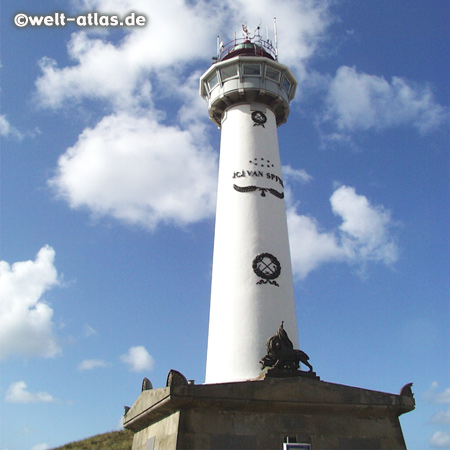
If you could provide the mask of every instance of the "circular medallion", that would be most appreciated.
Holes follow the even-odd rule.
[[[254,271],[256,275],[266,280],[272,280],[276,278],[280,275],[281,271],[281,267],[279,262],[276,257],[271,254],[267,253],[262,253],[254,258],[252,266]]]
[[[262,126],[266,123],[267,119],[266,115],[263,112],[259,111],[254,111],[251,116],[256,125],[262,125]]]

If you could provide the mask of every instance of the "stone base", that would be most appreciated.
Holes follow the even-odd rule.
[[[256,379],[257,380],[268,378],[289,378],[300,377],[313,379],[320,380],[320,379],[314,371],[303,371],[299,370],[295,371],[290,371],[282,370],[275,368],[265,368],[261,373]]]
[[[415,405],[413,396],[402,390],[402,396],[324,382],[310,375],[285,378],[274,377],[263,373],[261,378],[251,381],[217,384],[176,386],[144,391],[124,417],[124,427],[135,432],[132,450],[283,450],[283,442],[309,444],[312,450],[389,450],[406,449],[398,417],[402,414],[413,410]]]

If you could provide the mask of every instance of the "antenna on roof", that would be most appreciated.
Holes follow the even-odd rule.
[[[243,24],[242,27],[244,34],[245,38],[248,39],[249,39],[249,32],[247,26]]]
[[[274,17],[274,33],[275,47],[275,51],[276,59],[278,59],[278,47],[277,32],[276,17]]]
[[[260,37],[261,21],[261,19],[254,33],[254,35]]]

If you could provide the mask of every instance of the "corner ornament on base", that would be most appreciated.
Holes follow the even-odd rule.
[[[281,324],[278,328],[277,334],[271,337],[267,340],[266,347],[267,354],[260,360],[261,367],[267,377],[288,377],[305,376],[309,378],[319,379],[314,371],[312,366],[309,362],[309,356],[301,350],[294,349],[292,343],[283,327],[284,321]],[[310,368],[308,372],[300,370],[300,362]]]

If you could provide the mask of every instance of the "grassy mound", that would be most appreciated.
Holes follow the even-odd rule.
[[[133,432],[128,430],[123,430],[121,431],[116,431],[97,435],[90,438],[75,442],[53,449],[54,450],[131,450],[133,437]]]

